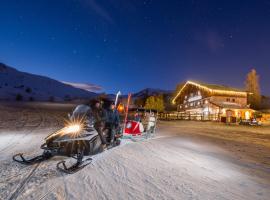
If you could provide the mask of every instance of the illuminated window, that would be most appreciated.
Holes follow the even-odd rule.
[[[245,113],[245,119],[248,120],[250,119],[250,113],[251,112],[247,111]]]

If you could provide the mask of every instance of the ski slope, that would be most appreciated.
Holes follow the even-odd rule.
[[[31,166],[24,166],[12,161],[12,155],[19,152],[25,152],[30,155],[36,155],[40,153],[39,147],[47,134],[60,128],[67,111],[70,107],[60,109],[50,108],[42,109],[36,106],[23,108],[17,108],[6,106],[1,106],[0,125],[0,199],[32,199],[36,200],[43,199],[110,199],[124,200],[131,199],[211,199],[215,200],[222,199],[269,200],[270,194],[270,162],[266,156],[264,160],[258,160],[236,149],[241,149],[238,144],[226,139],[222,138],[222,134],[217,134],[220,138],[215,137],[209,138],[211,132],[207,130],[206,125],[197,124],[197,128],[190,122],[181,123],[173,122],[160,122],[156,138],[136,142],[125,140],[120,147],[115,148],[98,155],[94,156],[93,163],[77,173],[72,175],[64,174],[56,170],[56,163],[63,159],[71,160],[63,157],[56,157],[48,161]],[[266,143],[260,145],[250,139],[250,144],[256,144],[256,148],[261,148],[261,156],[269,150]],[[251,152],[255,150],[252,146],[247,147]],[[199,129],[199,125],[203,126],[203,130]],[[197,131],[201,134],[196,135]]]

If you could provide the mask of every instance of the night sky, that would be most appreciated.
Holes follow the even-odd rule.
[[[92,83],[103,87],[103,90],[109,93],[120,90],[125,93],[137,91],[146,87],[166,89],[174,89],[177,83],[189,79],[238,87],[242,87],[247,72],[255,68],[260,75],[262,92],[270,96],[270,1],[256,0],[252,1],[246,0],[202,1],[190,0],[185,1],[163,0],[134,1],[124,0],[26,0],[0,0],[0,61],[23,71],[48,76],[57,80],[82,83]]]

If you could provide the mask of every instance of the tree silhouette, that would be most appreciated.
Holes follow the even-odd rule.
[[[247,74],[245,83],[246,91],[250,93],[249,95],[248,93],[248,102],[251,106],[251,108],[258,109],[260,108],[261,100],[260,86],[259,81],[259,76],[256,71],[257,70],[253,69]]]

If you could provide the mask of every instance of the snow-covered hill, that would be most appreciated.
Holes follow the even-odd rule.
[[[33,101],[31,100],[38,101],[59,101],[77,99],[86,98],[90,98],[96,96],[96,93],[91,92],[73,87],[56,80],[43,76],[36,75],[19,71],[0,62],[0,100],[7,100],[11,101],[16,100]]]
[[[138,92],[134,93],[132,93],[132,100],[141,99],[145,99],[150,96],[165,95],[172,95],[173,91],[169,90],[156,89],[150,88],[146,88]],[[115,99],[116,95],[114,94],[107,94],[107,98],[111,99]],[[127,99],[128,97],[128,95],[126,94],[122,94],[120,97],[120,98]]]
[[[138,92],[133,94],[133,97],[136,98],[142,98],[155,95],[166,94],[172,94],[172,91],[168,90],[156,89],[151,88],[148,88],[144,89]]]

